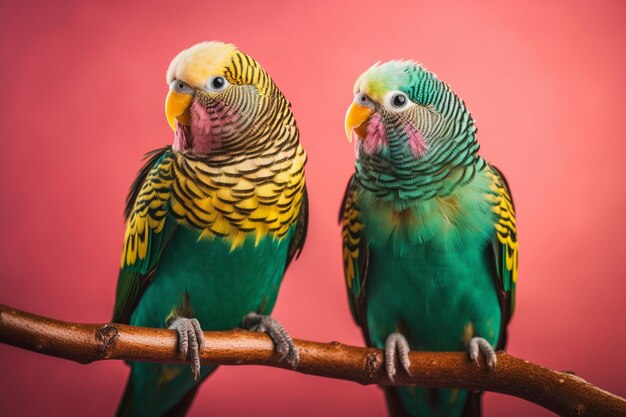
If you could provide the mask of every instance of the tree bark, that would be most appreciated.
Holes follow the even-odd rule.
[[[393,382],[387,378],[383,364],[384,354],[381,350],[344,345],[337,342],[322,343],[293,339],[302,359],[296,372],[358,382],[362,384],[395,385],[414,385],[424,387],[442,387],[497,392],[523,398],[563,416],[626,417],[626,399],[600,389],[571,373],[550,370],[502,352],[498,353],[497,369],[492,374],[481,357],[478,365],[470,361],[465,353],[421,352],[410,352],[411,376],[405,375],[401,369]],[[47,355],[54,356],[86,364],[99,360],[112,359],[169,363],[182,363],[186,361],[177,353],[177,336],[174,330],[144,328],[118,324],[82,324],[65,322],[30,314],[0,304],[0,342],[5,343]],[[263,365],[290,369],[287,364],[279,361],[279,356],[274,350],[272,341],[266,334],[239,330],[205,332],[206,345],[201,354],[202,364],[225,365]]]

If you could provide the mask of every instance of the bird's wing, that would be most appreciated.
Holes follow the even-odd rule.
[[[346,281],[350,306],[353,317],[357,323],[362,328],[369,343],[365,310],[365,302],[366,282],[369,252],[367,240],[363,233],[363,225],[357,199],[360,188],[354,174],[347,186],[340,209],[339,222],[342,226],[344,276]]]
[[[164,250],[170,241],[177,227],[177,223],[172,217],[168,217],[169,209],[170,190],[173,179],[172,158],[169,146],[151,152],[146,155],[146,162],[138,174],[129,191],[125,212],[127,223],[115,304],[112,322],[128,323],[131,315],[141,296],[150,282],[154,274],[155,268]]]
[[[308,229],[309,207],[307,190],[305,185],[302,196],[302,200],[298,216],[296,222],[296,228],[289,244],[285,269],[287,269],[293,259],[299,257],[305,244]]]
[[[494,262],[497,279],[498,294],[502,312],[502,324],[501,335],[497,345],[497,349],[503,349],[506,343],[506,328],[513,314],[515,305],[515,290],[517,278],[518,262],[518,247],[515,208],[508,184],[503,174],[496,167],[488,166],[487,173],[492,180],[492,200],[494,204],[493,209],[497,217],[492,243],[489,247]]]

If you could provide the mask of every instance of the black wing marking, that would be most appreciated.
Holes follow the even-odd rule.
[[[305,244],[308,230],[309,210],[308,195],[306,185],[303,190],[302,203],[301,201],[300,209],[296,223],[296,229],[291,239],[287,255],[286,265],[285,269],[287,269],[294,258],[298,259],[302,251]]]
[[[358,182],[353,174],[346,188],[339,214],[339,222],[342,226],[343,255],[344,273],[351,311],[354,319],[363,330],[367,343],[370,344],[366,315],[365,297],[366,293],[366,282],[369,257],[368,243],[363,233],[363,224],[361,220],[357,198],[360,191]]]
[[[127,221],[134,209],[135,202],[148,175],[156,163],[164,155],[172,149],[170,145],[156,149],[145,154],[144,157],[145,162],[138,172],[137,175],[130,188],[126,199],[126,203],[124,211],[124,216]]]
[[[507,327],[513,314],[515,305],[515,290],[517,279],[518,257],[518,247],[515,210],[513,201],[508,183],[502,172],[493,166],[487,166],[487,173],[493,181],[492,186],[494,201],[494,211],[497,216],[497,221],[494,225],[495,229],[492,243],[489,247],[494,263],[497,279],[498,295],[502,314],[500,338],[495,348],[501,349],[505,347],[507,339]]]

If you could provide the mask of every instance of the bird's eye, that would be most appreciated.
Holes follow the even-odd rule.
[[[403,111],[410,107],[413,103],[405,93],[401,91],[395,90],[397,91],[392,91],[385,95],[384,101],[386,108],[395,111]]]
[[[206,85],[206,89],[212,92],[219,92],[223,91],[230,85],[228,81],[222,76],[214,76],[216,77],[212,77],[207,81]]]
[[[220,77],[217,77],[213,79],[211,85],[214,89],[219,89],[223,87],[225,83],[225,82],[224,78]]]
[[[195,90],[191,87],[182,81],[174,79],[169,84],[170,89],[178,93],[189,94],[193,95],[195,94]]]
[[[391,98],[391,103],[393,107],[397,109],[401,109],[405,107],[408,103],[408,99],[405,94],[401,93],[395,93]]]

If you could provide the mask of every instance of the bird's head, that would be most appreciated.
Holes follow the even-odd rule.
[[[473,141],[475,129],[473,122],[463,103],[450,89],[432,73],[413,61],[399,61],[395,60],[381,64],[377,63],[366,71],[357,79],[354,89],[354,99],[347,112],[345,120],[345,130],[349,140],[358,139],[357,149],[369,155],[376,154],[399,160],[415,159],[426,161],[436,156],[441,160],[441,155],[459,135],[468,135],[467,139]]]
[[[166,79],[170,89],[164,106],[168,122],[175,134],[173,150],[199,156],[225,152],[232,153],[249,151],[266,146],[265,142],[273,137],[269,132],[276,124],[276,118],[291,119],[291,114],[288,104],[269,76],[256,61],[232,45],[219,42],[202,42],[182,51],[173,59],[168,69]],[[279,100],[284,100],[287,106],[277,106]]]

